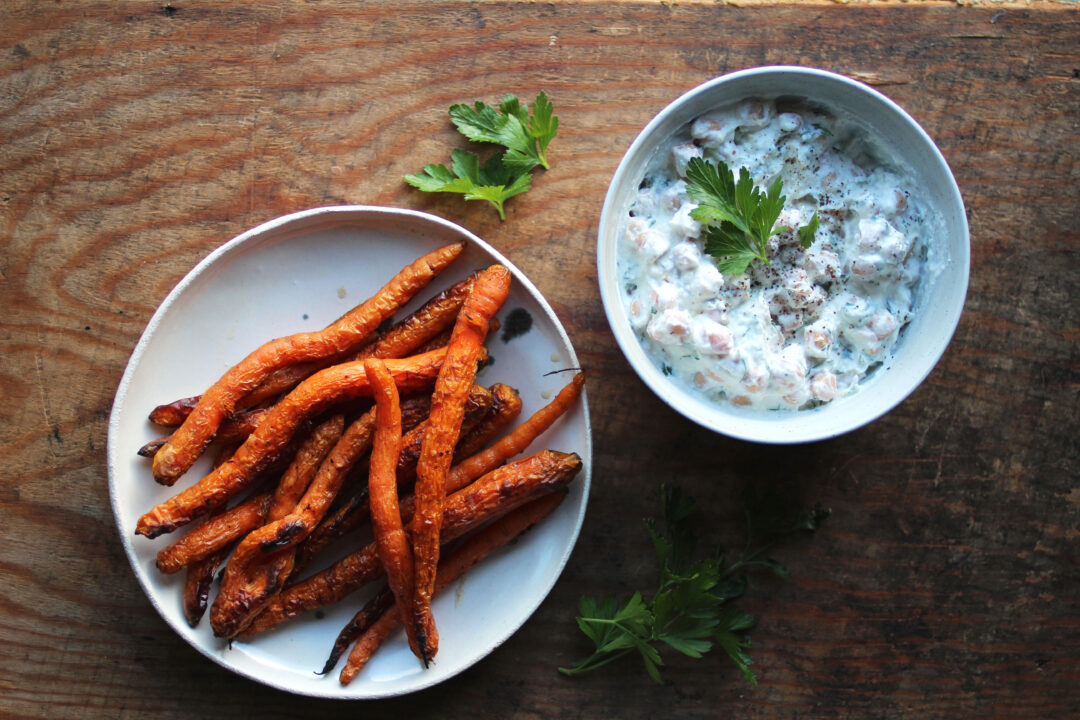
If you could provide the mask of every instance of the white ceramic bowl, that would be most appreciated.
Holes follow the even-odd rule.
[[[439,654],[430,670],[421,669],[400,632],[392,636],[351,684],[341,687],[336,674],[316,676],[337,634],[372,591],[366,587],[341,602],[306,615],[248,641],[225,642],[212,636],[206,618],[194,629],[182,617],[180,596],[185,574],[163,575],[154,566],[156,553],[183,532],[151,540],[133,535],[137,519],[147,509],[191,484],[210,468],[206,456],[171,489],[154,483],[147,460],[136,456],[136,449],[162,432],[145,418],[156,403],[198,393],[259,344],[271,338],[321,328],[370,295],[413,259],[453,241],[466,240],[466,251],[399,314],[407,312],[473,270],[499,261],[514,273],[510,296],[499,316],[521,307],[534,318],[530,331],[507,342],[494,336],[487,341],[494,363],[479,374],[480,383],[504,382],[520,390],[523,419],[548,403],[573,374],[559,371],[579,366],[573,348],[557,317],[533,284],[501,254],[466,229],[433,215],[404,209],[360,206],[314,208],[271,220],[225,243],[194,267],[161,304],[133,352],[116,395],[109,424],[108,461],[111,500],[121,538],[135,574],[153,605],[178,635],[215,662],[242,675],[293,693],[342,699],[379,698],[412,692],[451,678],[494,650],[526,621],[554,585],[574,545],[583,520],[591,467],[591,438],[585,397],[525,452],[548,448],[579,453],[585,465],[561,505],[515,544],[494,553],[433,601],[441,638]]]
[[[775,66],[749,69],[718,77],[689,91],[664,108],[635,139],[619,165],[608,190],[601,217],[598,242],[598,272],[601,294],[608,320],[622,351],[644,382],[675,410],[705,427],[728,436],[765,443],[799,443],[834,437],[864,425],[894,408],[922,382],[941,357],[959,321],[967,290],[969,266],[969,233],[961,194],[943,157],[926,132],[898,105],[872,88],[844,76],[808,67]],[[884,153],[908,167],[924,199],[939,216],[941,233],[931,241],[944,260],[941,272],[923,281],[914,319],[903,329],[891,361],[864,381],[857,392],[813,409],[765,412],[744,411],[715,403],[686,389],[662,373],[643,348],[630,323],[621,298],[621,283],[617,263],[617,247],[625,227],[629,208],[654,153],[682,127],[705,112],[749,98],[772,99],[779,97],[804,99],[861,124]]]

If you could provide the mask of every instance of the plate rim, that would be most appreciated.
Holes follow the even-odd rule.
[[[172,307],[194,282],[224,257],[265,234],[320,215],[330,218],[337,216],[346,225],[351,217],[369,215],[405,217],[422,224],[430,223],[441,227],[477,246],[496,262],[506,266],[514,278],[545,313],[566,349],[571,368],[580,367],[578,356],[562,323],[545,297],[521,270],[500,252],[474,233],[454,222],[430,213],[406,208],[359,204],[315,207],[272,218],[243,232],[217,247],[192,267],[164,298],[147,323],[127,361],[110,408],[107,437],[106,460],[110,506],[115,527],[131,569],[148,601],[173,633],[204,656],[229,671],[269,687],[302,696],[342,700],[374,700],[411,694],[451,679],[475,665],[501,646],[524,626],[551,592],[563,573],[580,535],[590,495],[593,448],[592,430],[586,390],[583,386],[579,400],[584,425],[585,447],[577,450],[583,461],[583,469],[574,484],[582,483],[581,502],[574,519],[573,528],[557,561],[551,582],[529,605],[520,622],[512,622],[493,644],[467,659],[446,675],[438,677],[421,672],[419,683],[383,692],[348,694],[316,692],[264,677],[227,661],[226,656],[191,640],[176,628],[150,586],[150,572],[144,572],[139,563],[133,542],[121,526],[120,500],[117,485],[120,415],[137,367],[159,326]]]

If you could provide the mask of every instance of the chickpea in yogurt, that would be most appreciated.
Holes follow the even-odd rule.
[[[799,105],[780,107],[774,102],[752,100],[698,117],[656,155],[630,208],[618,254],[626,308],[633,327],[656,365],[666,374],[713,400],[756,410],[809,409],[853,393],[876,368],[887,363],[902,330],[913,316],[920,281],[927,271],[929,224],[909,175],[877,159],[863,130],[827,113]],[[697,206],[687,193],[686,167],[693,158],[723,162],[735,170],[745,167],[761,189],[781,178],[787,200],[766,250],[769,262],[752,262],[742,274],[725,276],[705,249],[703,228],[691,215]],[[803,248],[797,231],[817,213],[820,223],[811,245]]]

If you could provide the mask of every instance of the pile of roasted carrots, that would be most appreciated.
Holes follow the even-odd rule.
[[[487,358],[484,343],[510,290],[511,273],[496,264],[459,282],[386,331],[378,330],[463,252],[464,244],[457,242],[417,259],[371,297],[323,330],[276,339],[257,348],[200,396],[156,407],[149,416],[154,423],[175,428],[169,437],[147,444],[138,452],[153,459],[153,475],[160,484],[173,485],[214,441],[220,447],[214,469],[196,483],[145,513],[138,521],[136,533],[152,538],[193,523],[192,530],[158,553],[157,567],[166,574],[188,569],[183,596],[184,615],[193,626],[204,616],[216,568],[226,562],[218,593],[209,608],[212,631],[222,638],[249,637],[305,612],[340,600],[384,575],[386,580],[341,632],[322,671],[327,674],[353,644],[340,680],[349,683],[391,632],[402,624],[410,647],[426,668],[438,652],[438,633],[431,606],[433,596],[498,547],[508,543],[555,509],[582,464],[577,454],[543,451],[506,465],[573,405],[585,382],[581,372],[548,405],[506,433],[523,408],[516,390],[500,384],[487,388],[474,384],[477,371]],[[375,541],[350,552],[325,569],[299,579],[319,553],[370,518]]]

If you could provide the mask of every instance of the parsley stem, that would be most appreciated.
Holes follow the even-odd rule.
[[[628,648],[610,654],[606,657],[600,657],[602,653],[607,651],[597,651],[589,658],[569,668],[559,667],[559,671],[568,676],[581,673],[588,672],[601,667],[622,657],[630,653],[633,648]],[[599,658],[595,662],[593,658]]]

